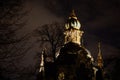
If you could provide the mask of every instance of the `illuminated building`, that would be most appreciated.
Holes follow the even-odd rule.
[[[45,76],[45,80],[100,80],[96,77],[104,77],[98,72],[102,71],[103,65],[103,61],[100,48],[100,44],[99,47],[99,51],[97,61],[97,65],[94,64],[94,59],[91,54],[86,48],[81,45],[81,40],[83,32],[80,28],[81,28],[81,26],[80,22],[77,18],[74,12],[74,10],[73,10],[68,19],[66,23],[65,24],[65,32],[64,30],[65,40],[64,45],[65,46],[61,47],[59,54],[56,58],[54,62],[49,63],[43,62],[45,63],[44,65],[45,73],[44,78]],[[42,65],[40,69],[43,67]]]

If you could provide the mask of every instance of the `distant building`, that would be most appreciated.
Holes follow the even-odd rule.
[[[59,54],[56,58],[54,62],[53,61],[49,62],[45,61],[45,59],[44,55],[45,51],[44,50],[41,57],[40,72],[39,70],[40,75],[38,76],[40,76],[38,80],[103,80],[103,61],[101,52],[100,48],[100,44],[98,45],[99,49],[97,60],[98,61],[95,61],[91,54],[85,47],[81,45],[81,39],[82,35],[84,32],[80,29],[81,27],[81,25],[74,12],[74,10],[73,10],[68,19],[66,23],[65,24],[65,32],[64,30],[65,39],[64,46],[60,48]],[[98,63],[96,64],[95,62],[96,62]]]

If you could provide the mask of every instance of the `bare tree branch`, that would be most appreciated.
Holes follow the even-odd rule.
[[[36,30],[37,35],[38,33],[38,38],[41,43],[42,41],[42,44],[39,45],[45,45],[43,43],[48,44],[46,45],[48,46],[43,46],[47,48],[47,50],[52,51],[49,53],[53,54],[53,57],[55,57],[55,53],[57,52],[58,48],[60,48],[63,44],[63,38],[64,40],[63,36],[64,38],[63,33],[63,25],[59,23],[55,22],[51,24],[47,24],[42,26],[37,29]]]

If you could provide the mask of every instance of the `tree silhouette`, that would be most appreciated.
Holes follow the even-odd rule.
[[[23,57],[28,50],[29,50],[31,46],[27,48],[24,47],[27,45],[28,45],[28,41],[30,36],[30,34],[25,35],[25,36],[17,38],[19,37],[16,34],[17,31],[21,29],[25,24],[25,20],[24,22],[23,18],[27,13],[28,12],[23,10],[24,8],[25,1],[23,0],[0,0],[0,77],[3,77],[3,80],[9,78],[9,76],[12,77],[14,77],[9,75],[11,75],[19,73],[19,70],[17,70],[21,67],[18,67],[18,63],[20,62],[21,57]]]
[[[63,35],[63,25],[59,23],[55,22],[51,24],[46,24],[42,26],[37,29],[36,30],[37,33],[39,37],[38,36],[38,41],[42,42],[40,44],[41,47],[43,45],[44,48],[46,48],[47,52],[53,54],[54,59],[55,59],[55,55],[56,53],[63,44],[63,38],[64,40]]]

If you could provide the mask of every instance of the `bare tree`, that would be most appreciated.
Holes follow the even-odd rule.
[[[53,54],[54,61],[55,59],[55,54],[59,48],[63,45],[63,38],[64,40],[63,35],[63,25],[59,23],[55,22],[51,24],[46,24],[42,26],[37,29],[36,28],[36,32],[37,32],[39,37],[38,40],[39,41],[41,42],[40,46],[44,46],[44,48],[46,48],[47,53],[49,53]]]
[[[24,22],[23,18],[27,13],[27,11],[22,10],[24,9],[25,1],[23,0],[0,0],[0,78],[2,75],[5,79],[6,76],[9,76],[13,74],[13,73],[17,73],[19,72],[18,68],[19,70],[18,64],[21,59],[21,57],[23,57],[27,51],[31,48],[33,44],[32,44],[28,47],[26,47],[29,43],[28,39],[29,40],[31,36],[31,34],[30,33],[22,37],[16,38],[19,36],[16,36],[16,32],[23,27],[24,27],[25,23],[25,20]]]
[[[0,40],[0,44],[8,44],[14,42],[14,38],[16,37],[12,37],[16,35],[14,34],[15,32],[16,31],[24,25],[23,21],[21,21],[22,17],[27,13],[24,11],[23,10],[23,6],[24,6],[23,2],[24,4],[23,0],[1,0],[0,3],[0,37],[1,35]]]

